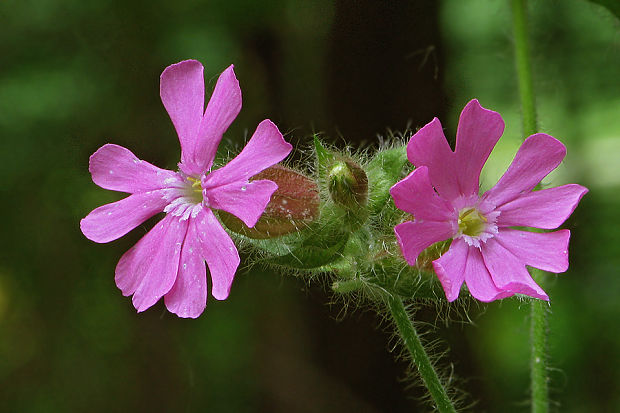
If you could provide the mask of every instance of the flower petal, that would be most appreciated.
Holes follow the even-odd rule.
[[[465,280],[465,268],[469,251],[469,246],[460,238],[453,241],[448,251],[439,258],[433,262],[433,267],[441,283],[446,295],[447,300],[451,302],[457,299],[462,285]]]
[[[157,250],[161,240],[164,238],[170,221],[170,215],[167,215],[160,221],[144,236],[135,245],[125,252],[117,264],[115,271],[115,281],[117,286],[125,296],[129,296],[133,294],[143,279],[150,263],[149,259]]]
[[[524,264],[550,272],[559,273],[566,271],[569,265],[568,258],[568,247],[570,235],[570,230],[562,230],[546,233],[540,233],[508,229],[503,229],[494,237],[498,242],[520,260]]]
[[[458,172],[457,177],[459,184],[460,192],[463,196],[478,195],[479,189],[479,179],[481,171],[492,150],[504,131],[504,123],[500,114],[482,107],[477,100],[473,98],[465,107],[461,113],[457,130],[455,156],[455,167]]]
[[[483,244],[481,250],[485,265],[490,273],[494,283],[499,289],[515,293],[527,295],[538,299],[549,300],[548,295],[536,284],[527,270],[524,263],[501,244],[497,239],[493,238]]]
[[[409,265],[415,265],[418,256],[424,249],[437,242],[451,238],[456,232],[452,223],[447,221],[441,222],[428,221],[424,222],[416,222],[408,221],[397,225],[394,229],[395,233],[402,252]]]
[[[454,210],[449,203],[439,196],[432,187],[429,177],[428,167],[423,166],[416,169],[405,178],[397,183],[389,190],[394,200],[396,207],[401,210],[413,215],[416,220],[445,221],[452,218],[456,219]]]
[[[201,248],[202,254],[207,263],[210,271],[212,282],[212,295],[219,300],[223,300],[228,297],[233,279],[240,260],[237,250],[232,240],[223,228],[213,213],[209,208],[204,208],[197,216],[195,220],[197,233],[202,246]]]
[[[267,180],[260,180],[249,182],[235,182],[221,186],[216,187],[205,191],[208,204],[211,208],[227,211],[241,219],[248,227],[253,227],[263,213],[270,200],[272,194],[277,190],[278,186],[274,182]]]
[[[117,285],[125,296],[133,294],[133,303],[138,312],[144,311],[155,303],[172,288],[176,280],[179,264],[181,249],[187,230],[188,220],[181,221],[176,217],[168,214],[132,248],[125,253],[117,265],[115,279]]]
[[[163,189],[135,194],[116,202],[104,205],[95,209],[80,222],[80,227],[83,234],[89,239],[95,242],[104,243],[112,241],[121,237],[145,221],[159,212],[161,212],[168,203],[164,195],[167,190]]]
[[[560,141],[546,134],[540,133],[529,136],[522,144],[509,167],[494,187],[484,194],[483,198],[498,207],[517,198],[521,195],[530,191],[546,176],[559,165],[566,155],[566,148]]]
[[[187,168],[192,170],[186,173],[195,173],[196,166],[194,162],[194,148],[203,115],[204,101],[204,77],[202,64],[195,60],[186,60],[167,67],[160,76],[160,95],[163,103],[176,129],[181,146],[181,163]]]
[[[465,270],[465,281],[469,291],[472,296],[477,299],[484,302],[488,302],[514,295],[513,292],[502,290],[496,286],[486,266],[480,251],[478,248],[470,247]]]
[[[242,102],[241,90],[233,69],[233,65],[231,65],[220,75],[201,121],[193,153],[193,160],[197,169],[192,173],[200,173],[209,170],[211,167],[218,147],[224,133],[228,128],[241,110]]]
[[[207,291],[206,270],[205,263],[202,257],[201,245],[196,228],[196,220],[190,219],[187,234],[182,248],[180,261],[177,278],[171,290],[164,295],[165,304],[169,311],[176,314],[180,317],[189,318],[195,318],[202,314],[206,306],[207,296]]]
[[[121,146],[112,144],[106,144],[97,150],[89,159],[89,170],[95,183],[105,189],[131,193],[145,192],[168,187],[180,180],[178,174],[172,171],[161,169],[145,161],[140,160],[129,150]]]
[[[578,184],[568,184],[568,185],[531,192],[501,206],[498,210],[501,212],[496,223],[499,227],[514,226],[526,226],[547,229],[552,229],[556,228],[564,222],[572,213],[577,206],[580,200],[588,191],[588,189]]]
[[[212,172],[206,176],[203,187],[214,187],[228,184],[234,182],[245,182],[254,175],[275,164],[281,161],[289,154],[292,149],[292,145],[284,140],[282,135],[275,124],[266,119],[259,124],[253,135],[239,155],[223,167]]]
[[[454,164],[455,156],[450,147],[445,137],[440,121],[436,117],[434,119],[414,134],[407,145],[407,155],[410,162],[417,167],[426,166],[429,168],[430,181],[442,197],[450,201],[460,196],[457,180],[457,172],[454,168]]]

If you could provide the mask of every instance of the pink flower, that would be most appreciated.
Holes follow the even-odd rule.
[[[408,160],[417,168],[407,177],[393,186],[390,191],[397,208],[414,215],[414,219],[395,226],[395,233],[404,256],[410,265],[415,265],[417,257],[424,249],[437,242],[452,239],[449,250],[432,264],[450,302],[457,298],[464,281],[473,297],[481,301],[492,301],[519,293],[548,301],[548,295],[533,281],[525,265],[556,273],[565,272],[568,267],[568,245],[570,234],[568,230],[543,233],[518,230],[511,227],[533,227],[554,230],[570,216],[587,189],[576,183],[533,192],[534,187],[562,161],[566,153],[566,147],[553,137],[542,133],[534,134],[525,140],[508,169],[495,186],[479,196],[479,179],[482,168],[493,148],[503,132],[504,122],[498,113],[482,108],[477,100],[471,100],[462,111],[457,131],[456,150],[452,151],[446,140],[439,120],[435,118],[412,137],[407,147]]]
[[[115,270],[115,282],[125,296],[133,295],[133,304],[139,312],[151,307],[163,296],[167,309],[181,317],[198,317],[206,307],[207,289],[205,260],[208,265],[212,281],[212,295],[220,301],[227,298],[239,261],[238,251],[211,209],[219,209],[232,213],[252,228],[263,212],[277,186],[274,182],[267,180],[248,181],[252,176],[285,158],[292,149],[272,122],[266,119],[259,124],[254,134],[240,154],[224,167],[211,172],[216,151],[223,134],[241,110],[241,92],[232,65],[221,74],[205,111],[203,66],[196,60],[188,60],[167,67],[161,75],[160,92],[162,101],[176,129],[181,145],[181,160],[178,172],[160,169],[138,158],[126,148],[111,144],[104,145],[91,156],[89,167],[94,182],[103,188],[132,194],[122,200],[96,208],[80,222],[82,233],[91,240],[101,243],[109,242],[121,237],[149,218],[162,211],[167,214],[139,242],[122,256]]]

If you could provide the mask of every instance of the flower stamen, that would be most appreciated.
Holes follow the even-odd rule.
[[[479,236],[485,229],[488,221],[486,217],[480,213],[477,209],[473,208],[465,208],[460,211],[458,221],[459,230],[462,234],[474,237],[475,236]]]
[[[187,179],[189,181],[192,183],[191,186],[193,192],[197,192],[202,194],[201,180],[197,178],[191,177],[193,176],[188,176]]]

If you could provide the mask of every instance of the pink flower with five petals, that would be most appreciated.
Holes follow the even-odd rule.
[[[129,193],[127,198],[95,209],[80,222],[83,235],[96,242],[103,243],[118,239],[162,210],[167,215],[134,246],[123,255],[116,267],[115,282],[125,296],[133,295],[133,304],[139,312],[147,309],[163,297],[168,310],[182,317],[198,317],[206,307],[207,287],[205,261],[209,268],[212,282],[212,295],[220,301],[227,298],[240,259],[235,245],[214,214],[213,209],[224,210],[236,216],[250,227],[254,227],[278,185],[268,180],[248,180],[254,175],[284,159],[293,148],[269,119],[261,122],[242,152],[224,167],[211,171],[217,148],[224,133],[241,109],[241,91],[232,65],[221,74],[205,111],[203,66],[196,60],[187,60],[167,67],[161,75],[160,84],[161,99],[176,129],[181,145],[181,159],[178,172],[161,169],[139,159],[126,148],[111,144],[104,145],[91,156],[89,167],[94,182],[102,188]]]
[[[568,246],[570,230],[543,233],[519,230],[511,227],[532,227],[544,229],[555,229],[567,219],[588,189],[575,183],[534,192],[537,184],[561,163],[566,153],[566,148],[561,142],[546,134],[538,133],[527,138],[518,151],[512,163],[495,186],[479,196],[479,178],[483,166],[504,130],[504,122],[498,113],[482,108],[477,100],[471,100],[463,110],[458,125],[455,151],[451,150],[438,119],[434,119],[415,134],[407,145],[408,160],[417,167],[411,174],[391,188],[390,192],[398,208],[413,215],[414,219],[395,226],[395,233],[404,257],[410,265],[415,265],[418,256],[424,249],[437,242],[452,239],[449,250],[432,264],[449,301],[455,301],[464,282],[473,297],[486,302],[520,294],[548,301],[548,295],[532,280],[525,265],[556,273],[565,272],[568,267]]]

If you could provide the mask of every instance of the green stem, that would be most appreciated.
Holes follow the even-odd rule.
[[[527,25],[527,0],[512,0],[513,27],[515,46],[515,53],[519,90],[522,108],[522,117],[524,138],[537,132],[536,108],[530,57],[530,50]]]
[[[527,0],[511,0],[515,46],[515,54],[520,97],[521,101],[524,138],[537,132],[536,109],[530,57],[530,51],[527,24]],[[547,303],[534,299],[531,304],[531,324],[530,328],[531,356],[530,364],[531,374],[531,405],[533,413],[548,413],[549,405],[547,367],[546,358],[546,337],[548,320]],[[544,271],[534,270],[532,274],[535,280],[541,285],[544,280]]]
[[[391,315],[397,327],[401,337],[413,361],[439,412],[456,412],[456,411],[446,392],[423,346],[419,336],[400,298],[390,295],[388,295],[387,300]]]
[[[531,324],[530,328],[531,358],[530,360],[532,400],[532,413],[547,413],[549,408],[546,353],[548,320],[548,304],[541,300],[533,299],[531,305]],[[541,282],[545,272],[539,270],[533,270],[532,272],[536,280]]]

